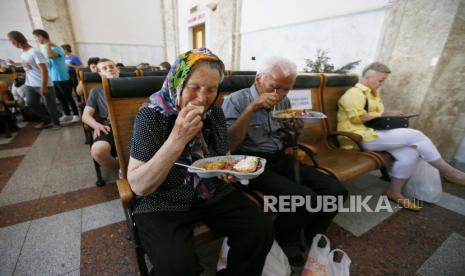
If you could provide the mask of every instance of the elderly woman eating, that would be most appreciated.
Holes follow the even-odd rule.
[[[161,90],[150,96],[150,103],[141,108],[135,120],[130,145],[130,159],[128,167],[128,177],[132,190],[139,196],[136,202],[135,219],[142,244],[154,267],[152,273],[159,275],[198,275],[202,270],[197,261],[193,245],[193,229],[197,223],[203,222],[215,232],[227,237],[230,248],[227,268],[218,275],[260,275],[268,252],[273,242],[272,220],[228,182],[232,179],[227,177],[204,179],[188,172],[186,168],[175,164],[180,163],[188,165],[199,159],[227,154],[229,146],[225,119],[221,108],[213,105],[218,96],[218,87],[224,75],[224,63],[207,49],[195,49],[182,54],[177,59],[170,70]]]

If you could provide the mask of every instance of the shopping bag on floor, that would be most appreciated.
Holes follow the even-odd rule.
[[[329,240],[325,235],[321,234],[317,234],[313,239],[312,243],[307,259],[306,263],[302,272],[300,276],[329,276],[328,266],[330,249],[330,244]],[[319,243],[321,239],[326,240],[326,245],[320,248]]]
[[[416,168],[414,172],[408,181],[404,189],[404,194],[408,197],[414,198],[425,201],[431,203],[435,203],[439,202],[441,197],[442,191],[442,185],[440,175],[438,170],[422,159],[420,158],[417,163]]]
[[[262,276],[287,276],[291,275],[291,268],[288,259],[276,241],[274,241],[271,249],[266,258],[264,267],[262,272]]]
[[[335,249],[330,252],[330,244],[329,240],[325,235],[321,234],[317,234],[313,239],[306,263],[302,272],[300,276],[349,276],[350,270],[350,265],[351,261],[347,254],[343,251],[339,249]],[[337,251],[343,254],[340,262],[334,261],[334,256]],[[319,243],[322,239],[326,241],[326,245],[320,247]]]
[[[347,254],[343,250],[339,249],[334,249],[329,253],[328,270],[328,275],[335,276],[349,276],[350,274],[350,267],[351,261]],[[338,262],[334,261],[334,256],[336,252],[341,252],[342,256],[341,260]]]
[[[291,273],[291,269],[287,258],[282,250],[279,246],[276,241],[274,241],[271,249],[266,258],[264,266],[262,273],[262,276],[289,276]],[[217,265],[217,271],[218,271],[227,267],[227,257],[229,249],[227,242],[227,238],[225,238],[222,245],[219,258]]]
[[[217,264],[217,271],[226,268],[227,264],[227,256],[229,251],[229,247],[227,243],[227,238],[224,238],[220,251],[219,258]]]

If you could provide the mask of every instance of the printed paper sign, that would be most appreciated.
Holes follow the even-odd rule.
[[[287,96],[290,100],[291,103],[291,107],[295,109],[312,109],[311,94],[311,90],[309,89],[301,89],[299,90],[290,90]]]

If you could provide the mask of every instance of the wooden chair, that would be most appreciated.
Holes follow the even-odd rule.
[[[79,75],[83,82],[83,97],[85,102],[87,102],[90,92],[94,88],[102,88],[102,79],[98,73],[92,72],[88,72],[84,70],[80,70]],[[91,147],[93,143],[92,128],[82,122],[86,142]],[[100,165],[94,160],[93,160],[96,173],[97,177],[96,186],[102,186],[106,184],[102,176],[101,171]],[[128,77],[133,77],[137,76],[135,72],[121,72],[120,75],[121,78]]]
[[[380,169],[383,165],[378,158],[369,153],[352,150],[344,150],[337,147],[334,143],[337,136],[342,135],[350,138],[357,143],[361,142],[361,137],[352,133],[336,132],[334,128],[334,123],[337,110],[337,101],[333,96],[332,90],[328,91],[326,75],[319,74],[320,82],[311,87],[312,110],[319,111],[325,113],[328,118],[317,123],[306,125],[299,139],[299,147],[305,151],[311,158],[309,159],[305,157],[303,162],[325,171],[334,176],[341,182],[346,182],[365,174],[373,170]],[[352,76],[345,77],[344,81],[338,79],[337,84],[332,78],[329,83],[329,87],[337,87],[336,91],[345,91],[357,81],[356,77]]]
[[[135,117],[140,107],[143,103],[148,102],[148,96],[160,89],[166,77],[154,76],[150,77],[107,79],[102,80],[105,93],[105,97],[108,105],[113,134],[114,136],[122,175],[122,179],[117,180],[117,186],[128,224],[128,231],[136,253],[139,269],[141,275],[147,275],[148,271],[144,256],[144,250],[140,242],[136,229],[137,226],[134,221],[134,202],[135,196],[131,189],[127,179],[127,167],[129,159],[128,145],[131,138],[133,123]],[[200,224],[194,230],[194,239],[197,244],[213,240],[218,237],[205,224]]]
[[[345,92],[356,84],[359,79],[353,75],[328,75],[324,75],[325,83],[321,95],[321,105],[322,111],[329,117],[325,121],[325,125],[329,132],[330,133],[337,133],[337,120],[338,102],[340,98]],[[378,160],[383,180],[389,181],[390,178],[386,168],[389,167],[392,161],[392,156],[386,152],[381,152],[365,151],[359,143],[358,148],[359,150],[369,154]],[[339,148],[339,144],[335,134],[329,137],[328,143],[333,148]],[[363,138],[355,133],[350,133],[350,137],[352,137],[354,141],[360,142]]]
[[[83,84],[83,98],[86,103],[89,96],[90,90],[93,88],[102,88],[102,82],[101,78],[99,74],[94,72],[87,72],[84,70],[79,70],[79,79],[82,80]]]
[[[83,98],[85,103],[87,102],[89,95],[90,91],[94,88],[102,88],[102,83],[101,78],[99,74],[94,72],[88,72],[84,70],[78,70],[79,77],[83,84]],[[87,125],[83,122],[82,123],[83,129],[85,137],[86,145],[87,143],[91,147],[93,143],[92,128]],[[100,165],[93,159],[94,167],[96,172],[97,178],[96,185],[100,187],[106,184],[102,177]]]
[[[10,70],[8,70],[8,71],[0,73],[0,81],[1,81],[5,82],[8,87],[12,87],[11,86],[14,82],[14,81],[17,76],[17,75],[14,71]]]

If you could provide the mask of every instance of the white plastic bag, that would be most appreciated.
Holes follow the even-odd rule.
[[[262,276],[289,276],[291,273],[291,269],[287,258],[282,250],[279,246],[276,241],[274,241],[271,249],[266,258],[263,271],[262,272]],[[217,265],[217,271],[218,271],[227,267],[227,257],[229,249],[227,242],[227,237],[223,241],[222,247],[220,253],[219,259]]]
[[[328,275],[335,276],[349,276],[350,274],[350,267],[351,261],[347,254],[343,250],[339,249],[334,249],[329,253],[328,270]],[[336,252],[340,252],[344,255],[343,256],[340,262],[335,262],[334,259],[334,253]]]
[[[226,268],[227,264],[227,256],[229,251],[229,247],[227,243],[227,238],[224,238],[220,252],[219,258],[217,264],[217,271]]]
[[[313,239],[312,243],[307,259],[306,263],[302,271],[301,276],[329,276],[328,266],[330,249],[330,244],[329,240],[326,236],[321,234],[317,234]],[[319,247],[318,244],[321,238],[324,238],[326,241],[326,247]]]
[[[414,198],[425,201],[431,203],[435,203],[439,202],[441,197],[442,191],[442,185],[440,175],[438,170],[422,159],[420,158],[417,163],[416,168],[414,172],[408,181],[404,189],[404,193],[407,197]]]
[[[330,252],[330,243],[328,239],[325,235],[321,234],[317,234],[313,239],[306,263],[302,272],[300,276],[349,276],[350,272],[350,267],[351,261],[347,254],[343,251],[339,249],[335,249]],[[335,252],[341,252],[343,255],[339,263],[334,261],[334,256]],[[322,238],[326,240],[326,247],[319,247],[318,244]]]
[[[264,267],[262,272],[262,276],[287,276],[291,275],[291,268],[287,257],[276,241],[274,241],[271,249],[266,258]]]

